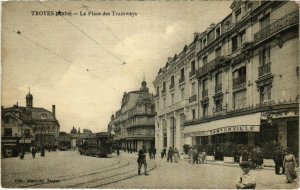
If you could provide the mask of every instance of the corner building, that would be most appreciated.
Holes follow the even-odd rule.
[[[147,83],[143,80],[140,90],[128,92],[123,94],[121,109],[117,111],[115,115],[111,116],[111,120],[108,126],[108,132],[114,135],[114,139],[116,143],[120,148],[134,151],[138,151],[144,145],[147,149],[154,145],[154,125],[155,109],[154,104],[153,95],[149,93],[149,89],[147,87]]]
[[[193,64],[198,66],[195,79],[189,80],[190,91],[189,98],[181,106],[186,118],[180,127],[180,131],[176,137],[180,137],[181,142],[174,147],[185,144],[193,146],[210,144],[216,147],[226,142],[262,147],[265,142],[278,141],[284,147],[289,146],[294,153],[298,156],[299,116],[299,42],[298,37],[299,7],[295,2],[281,1],[233,1],[231,6],[232,12],[219,23],[213,24],[202,33],[196,33],[193,43],[195,44],[195,63],[185,63],[186,68],[190,67],[191,73]],[[156,136],[159,140],[172,139],[168,131],[168,122],[165,126],[159,114],[160,108],[158,112],[156,127]],[[159,79],[171,80],[165,73],[163,78],[160,73],[154,83],[157,89]],[[196,94],[192,87],[193,81],[196,81]],[[166,146],[162,140],[158,147]],[[160,102],[163,96],[161,95],[156,102]],[[180,91],[175,95],[180,97]],[[164,138],[159,138],[162,134]],[[166,70],[167,66],[162,71]]]
[[[157,114],[155,124],[155,135],[156,149],[160,152],[165,147],[171,147],[176,148],[180,151],[182,151],[185,140],[182,135],[185,120],[188,115],[188,119],[196,119],[197,111],[197,81],[196,76],[197,64],[195,60],[196,42],[199,34],[195,34],[193,42],[188,45],[185,45],[183,49],[180,53],[168,58],[165,66],[159,70],[158,75],[153,83],[156,90],[155,101]]]
[[[22,146],[28,150],[32,144],[42,146],[56,145],[60,130],[60,125],[56,117],[56,112],[55,105],[52,105],[52,112],[47,110],[43,108],[33,106],[33,95],[29,93],[25,96],[26,102],[26,107],[20,106],[17,104],[12,107],[4,108],[2,105],[1,114],[1,140],[2,150],[12,150],[13,154],[18,152]]]

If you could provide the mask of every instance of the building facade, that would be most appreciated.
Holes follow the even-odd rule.
[[[196,92],[191,88],[189,98],[182,104],[180,109],[184,111],[186,120],[183,122],[181,131],[176,137],[181,137],[174,147],[186,144],[193,146],[198,146],[210,144],[215,146],[215,151],[223,143],[230,142],[236,144],[243,144],[260,147],[270,141],[277,141],[284,147],[288,146],[298,155],[299,122],[298,118],[299,76],[299,40],[298,36],[299,8],[295,2],[249,1],[233,1],[231,6],[232,12],[219,23],[210,25],[205,32],[195,34],[194,43],[196,47],[194,59],[195,63],[186,62],[185,67],[191,67],[190,72],[194,71],[191,65],[197,65],[195,80]],[[176,103],[161,107],[157,112],[156,137],[160,140],[167,139],[167,143],[158,140],[157,148],[175,144],[168,143],[173,137],[168,130],[172,129],[172,122],[167,123],[165,130],[160,110],[175,107]],[[171,79],[168,73],[167,65],[162,71],[167,70],[158,75],[153,85],[158,89]],[[175,95],[180,96],[180,85],[175,86]],[[156,103],[160,103],[165,96],[161,95],[156,98]],[[180,68],[175,63],[177,71],[174,76],[180,76]],[[189,80],[190,88],[193,82]],[[168,114],[162,117],[168,118]],[[180,119],[176,123],[181,123]]]
[[[156,90],[155,98],[157,115],[155,121],[155,134],[156,148],[159,152],[164,147],[175,147],[181,151],[185,140],[182,137],[184,123],[188,112],[193,112],[192,117],[196,118],[197,112],[197,81],[196,76],[197,64],[195,59],[196,43],[199,34],[195,34],[194,40],[190,45],[185,45],[183,49],[180,53],[168,58],[165,66],[159,70],[158,75],[153,83]]]
[[[140,90],[130,92],[123,95],[121,109],[116,112],[115,116],[112,116],[110,122],[108,126],[108,132],[114,135],[114,139],[120,148],[130,150],[137,151],[142,148],[143,144],[147,149],[154,145],[154,123],[155,111],[153,96],[149,91],[147,87],[147,83],[143,80]]]
[[[47,145],[55,145],[57,139],[59,135],[60,127],[59,123],[55,115],[55,105],[52,106],[52,112],[49,111],[43,108],[33,107],[33,97],[30,93],[26,95],[26,107],[18,106],[18,104],[14,105],[13,107],[5,108],[2,105],[2,111],[1,115],[2,119],[1,126],[1,130],[2,148],[6,149],[10,149],[21,146],[25,146],[27,149],[32,144],[49,146]]]

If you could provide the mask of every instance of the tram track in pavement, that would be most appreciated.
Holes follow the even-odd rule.
[[[107,172],[113,169],[117,169],[125,167],[129,165],[129,163],[127,160],[125,163],[121,163],[121,161],[117,161],[116,163],[112,164],[106,166],[101,168],[102,169],[95,172],[89,173],[87,173],[82,175],[74,174],[61,176],[53,177],[53,179],[59,179],[61,181],[67,181],[73,179],[79,178],[81,177],[85,177],[93,175],[101,174],[102,173]],[[41,182],[39,183],[38,183],[27,185],[16,187],[17,188],[25,188],[39,186],[47,184],[51,184],[52,183],[45,182]],[[59,184],[58,182],[57,185]],[[118,167],[115,167],[116,166]]]
[[[102,178],[98,178],[84,182],[75,184],[71,186],[66,186],[66,188],[98,188],[102,186],[117,182],[132,178],[138,176],[137,171],[136,169],[131,169],[129,170],[124,172],[124,171],[119,173],[108,176],[106,176]],[[152,167],[148,170],[148,172],[154,170],[157,166],[158,165],[154,162]],[[117,176],[121,176],[121,178],[120,178]],[[103,181],[106,180],[109,179],[108,181]],[[116,177],[118,178],[116,180],[115,177]],[[137,165],[135,164],[134,164],[135,166]]]

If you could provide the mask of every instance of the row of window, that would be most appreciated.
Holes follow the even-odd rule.
[[[234,52],[241,48],[242,45],[245,41],[246,43],[246,30],[243,30],[236,35],[231,38],[231,52]],[[270,14],[266,14],[259,20],[259,24],[260,30],[262,30],[266,28],[270,25]],[[221,47],[218,47],[215,51],[215,58],[219,57],[222,55],[221,52]],[[202,59],[202,65],[203,67],[206,63],[207,65],[208,57],[209,56],[204,56]],[[205,37],[202,41],[202,47],[205,47],[207,44],[206,39]],[[217,31],[216,33],[216,37],[219,36],[219,31],[218,27],[216,30]],[[236,13],[237,18],[240,14],[240,11]],[[266,60],[267,59],[263,60],[260,62],[268,61]],[[198,57],[198,62],[200,61],[200,57]]]

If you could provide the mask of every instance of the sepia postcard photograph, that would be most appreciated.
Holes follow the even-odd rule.
[[[212,1],[125,1],[120,0],[110,1],[50,1],[1,1],[1,188],[11,188],[134,189],[299,189],[299,1],[244,0]]]

